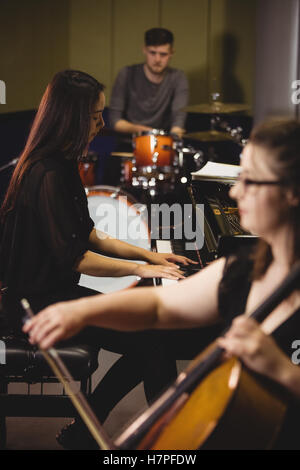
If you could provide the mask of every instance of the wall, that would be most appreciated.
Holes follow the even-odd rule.
[[[0,0],[0,79],[6,81],[7,91],[7,104],[0,106],[0,113],[35,108],[47,83],[56,71],[67,67],[80,69],[90,73],[105,83],[108,102],[113,81],[121,66],[143,60],[142,48],[144,30],[158,25],[171,29],[175,35],[175,54],[172,60],[173,66],[183,69],[186,73],[190,82],[190,103],[194,104],[207,101],[214,87],[221,91],[224,101],[242,101],[251,105],[253,92],[255,37],[255,0],[187,0],[183,2],[179,0]]]
[[[0,105],[0,113],[14,111],[30,109],[36,107],[49,80],[57,70],[67,67],[69,54],[68,47],[69,26],[68,13],[69,5],[68,0],[0,0],[0,79],[6,82],[6,105]]]
[[[255,122],[259,122],[268,116],[277,115],[294,117],[299,116],[299,104],[294,104],[291,99],[293,91],[292,84],[294,80],[298,80],[300,76],[299,72],[300,66],[299,46],[300,32],[300,1],[298,0],[266,0],[259,2],[258,6],[256,66],[256,84],[257,82],[255,97]]]

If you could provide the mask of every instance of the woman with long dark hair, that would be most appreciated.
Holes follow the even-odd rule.
[[[87,198],[78,176],[77,159],[86,153],[88,144],[104,125],[102,114],[105,102],[103,85],[87,74],[75,71],[65,71],[57,74],[47,88],[40,105],[24,150],[13,174],[1,211],[2,236],[1,249],[1,279],[5,288],[19,295],[44,296],[59,291],[73,289],[78,290],[77,283],[81,272],[97,276],[122,276],[132,274],[142,277],[164,276],[174,278],[181,276],[176,266],[168,261],[172,255],[160,255],[113,239],[97,232],[87,210]],[[89,250],[90,246],[103,253],[126,259],[140,259],[154,264],[143,265],[104,257]]]
[[[87,199],[78,171],[77,159],[87,153],[88,145],[104,124],[102,115],[105,105],[104,86],[85,72],[67,70],[56,74],[44,93],[24,150],[14,171],[1,211],[0,279],[3,289],[3,302],[9,327],[21,332],[21,319],[23,315],[19,303],[22,297],[27,297],[35,311],[60,300],[68,300],[96,294],[96,292],[78,285],[80,273],[96,276],[124,276],[133,274],[142,277],[165,277],[173,279],[183,277],[174,262],[188,263],[187,258],[164,254],[153,253],[107,236],[96,230],[88,212]],[[156,334],[127,334],[104,330],[98,332],[87,330],[76,339],[92,344],[98,349],[102,347],[125,355],[114,366],[102,382],[99,390],[98,411],[99,419],[103,421],[113,406],[144,377],[146,382],[145,391],[149,401],[176,375],[175,361],[171,363],[164,354],[163,347],[156,339]],[[72,447],[72,434],[70,430],[59,437],[61,442]],[[162,374],[157,373],[156,366],[158,360],[165,368]],[[148,264],[139,264],[126,260],[143,260]],[[70,442],[65,442],[69,432]],[[103,254],[124,260],[109,258]]]
[[[258,245],[253,252],[243,252],[219,259],[197,274],[181,282],[176,287],[140,289],[134,299],[132,292],[122,292],[77,302],[60,303],[43,311],[25,327],[25,331],[31,333],[31,341],[40,343],[41,347],[47,347],[62,338],[68,337],[88,324],[111,328],[127,329],[129,324],[135,330],[146,328],[183,328],[195,326],[199,327],[234,320],[226,336],[217,341],[230,354],[238,356],[246,366],[284,386],[289,393],[291,409],[277,447],[300,448],[298,428],[300,413],[300,368],[292,361],[294,340],[299,340],[300,324],[300,286],[274,309],[261,325],[247,316],[273,292],[287,275],[294,264],[300,261],[300,123],[294,120],[272,120],[261,124],[252,131],[249,142],[243,152],[241,163],[241,173],[236,184],[231,190],[231,197],[237,200],[242,227],[260,237]]]

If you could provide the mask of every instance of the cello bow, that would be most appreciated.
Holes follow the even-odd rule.
[[[74,380],[71,374],[55,349],[54,347],[46,349],[39,348],[43,356],[63,386],[74,406],[89,430],[91,434],[99,446],[101,450],[112,450],[116,448],[104,431],[98,419],[88,403],[83,393],[79,390],[75,391],[73,386]],[[32,318],[34,315],[28,301],[25,299],[21,299],[21,304],[28,318]]]

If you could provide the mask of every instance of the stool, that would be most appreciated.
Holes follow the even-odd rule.
[[[29,343],[26,338],[11,335],[7,336],[0,336],[0,348],[5,349],[5,353],[0,352],[0,449],[4,449],[6,445],[6,416],[23,417],[27,416],[34,417],[74,417],[77,413],[70,399],[63,390],[62,394],[50,395],[44,394],[44,384],[59,382],[40,351]],[[87,345],[79,344],[68,346],[58,346],[56,350],[70,372],[75,381],[80,382],[80,389],[88,399],[91,392],[91,376],[98,366],[98,351]],[[27,384],[27,394],[8,394],[8,384],[15,382]],[[30,384],[41,383],[41,395],[30,394]]]

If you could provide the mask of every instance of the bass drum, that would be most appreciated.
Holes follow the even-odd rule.
[[[150,232],[149,232],[146,207],[138,202],[129,194],[117,187],[105,186],[93,186],[86,189],[88,200],[88,205],[90,216],[94,222],[96,229],[109,235],[131,244],[135,246],[150,250],[151,246]],[[140,278],[136,276],[110,277],[98,277],[81,274],[79,285],[90,288],[103,293],[108,293],[135,286],[139,282]]]

